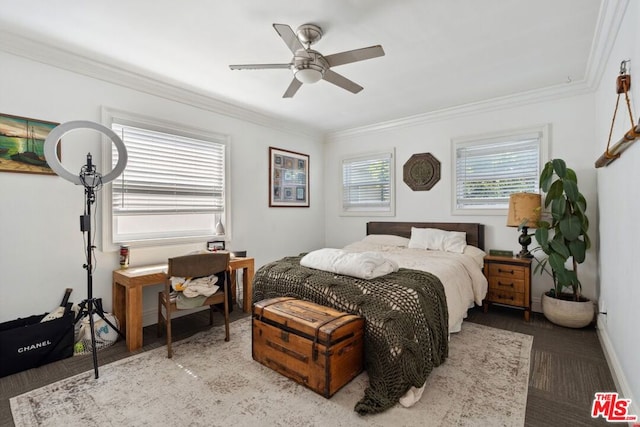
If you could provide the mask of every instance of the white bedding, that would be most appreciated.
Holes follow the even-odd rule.
[[[477,261],[471,256],[464,254],[441,251],[418,249],[411,249],[404,247],[375,244],[364,241],[360,241],[347,245],[342,249],[348,252],[378,252],[386,258],[396,263],[401,268],[406,268],[430,272],[438,277],[444,286],[448,309],[449,319],[449,333],[460,332],[463,319],[467,317],[467,310],[476,304],[481,305],[487,291],[487,281]]]
[[[395,262],[377,252],[349,252],[344,250],[331,248],[324,248],[309,253],[302,258],[300,262],[302,266],[365,279],[371,279],[385,275],[397,271],[399,267]]]

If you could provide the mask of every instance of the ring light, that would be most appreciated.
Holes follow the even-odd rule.
[[[125,169],[128,157],[125,145],[119,136],[112,130],[106,127],[101,124],[89,121],[70,121],[59,125],[52,130],[45,139],[44,148],[44,155],[51,169],[59,176],[77,185],[83,185],[79,175],[69,172],[60,162],[56,154],[56,149],[61,138],[67,133],[73,130],[86,128],[96,130],[104,134],[109,137],[116,147],[118,151],[118,161],[112,171],[102,177],[102,183],[105,184],[117,178]]]
[[[86,262],[83,266],[87,273],[87,298],[79,304],[80,309],[75,317],[74,324],[85,317],[89,318],[90,330],[95,378],[99,378],[96,350],[96,329],[94,325],[94,314],[98,315],[116,332],[124,338],[123,334],[117,328],[105,315],[101,299],[93,297],[93,263],[95,246],[91,231],[92,205],[96,202],[95,192],[101,188],[103,184],[110,182],[116,178],[124,171],[128,157],[125,145],[121,139],[114,131],[98,123],[87,121],[71,121],[56,126],[46,137],[44,145],[44,155],[50,167],[57,175],[74,184],[84,186],[85,208],[84,214],[80,216],[80,230],[86,234],[84,240],[86,244]],[[97,172],[90,153],[87,154],[87,164],[82,166],[78,174],[73,174],[63,167],[56,154],[58,144],[62,137],[70,131],[85,128],[96,130],[108,136],[115,145],[118,151],[118,161],[115,167],[107,174],[103,176]]]

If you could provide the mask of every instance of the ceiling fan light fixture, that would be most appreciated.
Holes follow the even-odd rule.
[[[294,75],[297,80],[303,83],[308,84],[315,83],[321,80],[323,76],[322,72],[316,69],[310,68],[300,69],[296,70]]]
[[[322,29],[314,24],[304,24],[298,28],[297,33],[293,31],[289,25],[274,23],[273,28],[285,43],[294,56],[288,64],[256,64],[234,65],[229,66],[231,70],[248,69],[284,69],[289,68],[294,77],[285,92],[282,98],[291,98],[303,84],[312,84],[324,79],[325,81],[355,94],[360,92],[363,87],[332,70],[331,67],[357,62],[385,55],[382,46],[378,45],[336,53],[326,57],[309,47],[322,38]]]

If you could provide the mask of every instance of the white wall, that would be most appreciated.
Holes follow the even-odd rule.
[[[640,367],[639,359],[640,349],[640,322],[638,316],[640,304],[640,271],[637,266],[640,255],[638,244],[640,237],[637,214],[640,210],[640,200],[638,188],[640,181],[640,142],[636,142],[608,167],[597,169],[597,184],[599,201],[600,253],[600,310],[608,314],[599,316],[598,327],[602,341],[617,379],[619,391],[634,401],[635,407],[632,413],[640,416]],[[630,1],[596,96],[596,145],[599,157],[605,150],[616,99],[615,83],[622,60],[630,59],[631,90],[630,95],[634,120],[638,121],[640,102],[640,32],[637,25],[640,20],[640,2]],[[623,96],[620,102],[612,146],[631,126]]]
[[[0,51],[0,112],[61,123],[72,120],[100,121],[102,105],[220,133],[230,135],[231,164],[230,168],[232,228],[233,236],[229,248],[246,251],[256,259],[256,267],[283,256],[309,250],[324,243],[323,229],[317,225],[324,223],[323,194],[321,190],[323,151],[320,136],[281,130],[279,126],[270,127],[211,112],[49,66]],[[58,304],[66,287],[74,288],[71,300],[77,302],[86,297],[85,245],[79,227],[79,218],[84,208],[83,190],[56,176],[0,172],[0,322],[49,311]],[[310,155],[310,208],[268,208],[268,149],[269,145]],[[100,164],[100,135],[96,132],[86,131],[86,142],[72,133],[62,141],[62,162],[68,170],[79,170],[88,151],[94,156],[94,163]],[[105,309],[111,310],[111,271],[119,267],[117,252],[102,253],[97,245],[94,280],[94,297],[102,297]],[[179,255],[205,247],[205,239],[199,244],[132,249],[131,266],[167,261],[166,257]],[[144,304],[146,319],[155,319],[157,286],[145,289]],[[102,217],[99,213],[96,230],[100,234]]]
[[[486,248],[508,249],[518,253],[521,247],[517,242],[518,229],[506,227],[506,214],[497,216],[483,215],[452,215],[452,159],[451,140],[458,137],[489,133],[540,124],[550,124],[550,157],[562,158],[577,172],[580,188],[588,202],[588,213],[592,225],[590,235],[597,243],[596,196],[596,176],[593,164],[596,154],[594,147],[593,95],[582,95],[542,103],[511,107],[498,110],[454,115],[447,119],[431,120],[427,117],[422,120],[415,120],[411,127],[404,124],[396,126],[391,123],[383,129],[355,131],[333,135],[327,144],[325,159],[326,241],[328,246],[339,247],[365,236],[365,223],[370,220],[409,221],[478,222],[485,224]],[[394,146],[396,150],[396,216],[392,218],[339,217],[340,201],[340,161],[344,156],[365,151],[383,150]],[[403,181],[403,166],[412,154],[430,152],[441,162],[441,180],[429,191],[412,191]],[[584,296],[596,299],[597,257],[596,251],[592,248],[580,271]],[[543,292],[552,287],[549,277],[534,275],[532,290],[533,310],[539,310],[539,301]],[[535,247],[535,241],[530,248]]]

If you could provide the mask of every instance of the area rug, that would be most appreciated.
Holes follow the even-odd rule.
[[[92,370],[10,399],[11,408],[16,426],[255,426],[488,426],[524,426],[532,337],[467,322],[460,333],[453,335],[450,342],[450,355],[446,362],[432,372],[421,400],[410,409],[397,405],[382,414],[359,416],[353,409],[367,384],[367,375],[363,373],[328,400],[252,360],[250,319],[241,319],[231,324],[231,340],[224,343],[224,328],[217,327],[174,344],[174,359],[168,359],[164,347],[130,357],[101,367],[99,380],[94,379]]]

